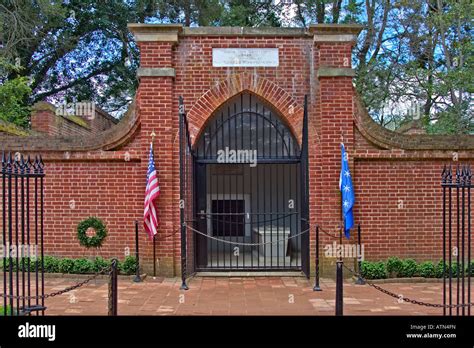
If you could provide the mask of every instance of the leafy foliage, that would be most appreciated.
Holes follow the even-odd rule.
[[[12,307],[8,305],[6,307],[2,306],[0,306],[0,316],[9,315],[15,314],[13,313],[12,312]]]
[[[384,262],[382,261],[375,262],[369,261],[363,261],[361,267],[361,272],[362,276],[368,279],[383,279],[389,277],[410,277],[419,276],[427,278],[443,278],[443,261],[436,262],[436,266],[432,261],[426,261],[418,264],[414,259],[400,259],[397,257],[391,257]],[[451,273],[452,277],[456,277],[458,272],[461,273],[463,267],[458,268],[458,264],[454,260],[451,264]],[[466,262],[464,274],[467,276],[469,272],[469,264]],[[474,260],[471,260],[471,275],[474,275]],[[449,276],[449,265],[447,262],[445,269],[446,276]]]
[[[77,232],[77,236],[80,244],[87,248],[100,248],[107,235],[107,230],[105,224],[99,219],[95,217],[90,217],[78,223]],[[87,231],[90,227],[95,230],[95,234],[92,236],[87,236]]]
[[[425,278],[435,278],[436,276],[436,269],[434,263],[430,261],[427,261],[422,263],[417,266],[417,275],[418,275]]]
[[[403,264],[402,260],[401,260],[397,257],[392,257],[388,259],[386,264],[388,275],[389,273],[390,277],[398,277],[401,272]]]
[[[123,262],[119,263],[118,270],[119,268],[120,273],[130,275],[135,273],[136,271],[136,261],[135,257],[131,256],[127,256]]]
[[[51,273],[82,274],[89,274],[102,271],[111,265],[111,260],[107,260],[101,257],[97,257],[93,260],[86,258],[80,258],[76,259],[70,258],[60,258],[53,256],[45,255],[43,260],[44,264],[44,273]],[[136,259],[132,256],[128,256],[122,261],[118,261],[118,269],[121,274],[128,275],[135,274],[136,270]],[[12,270],[15,272],[23,268],[26,273],[29,258],[19,259],[17,263],[16,258],[12,258]],[[40,258],[30,260],[30,271],[34,272],[36,268],[36,260],[38,261],[38,269],[41,270],[41,259]],[[9,271],[9,258],[5,258],[6,264],[4,269],[3,266],[3,262],[0,262],[0,268]],[[24,268],[23,266],[23,259],[24,261]]]
[[[84,274],[93,273],[94,269],[94,262],[88,259],[84,258],[82,258],[74,260],[74,266],[72,272],[72,273],[79,274]]]
[[[59,265],[58,269],[60,273],[73,273],[75,265],[75,263],[73,259],[68,258],[64,258],[59,261]]]
[[[99,272],[103,270],[110,265],[110,262],[101,257],[97,257],[94,260],[93,272]]]
[[[402,261],[401,267],[398,276],[401,277],[412,277],[416,274],[417,270],[417,263],[415,260],[411,259],[407,259]]]
[[[93,101],[109,112],[123,113],[133,97],[138,84],[136,77],[139,56],[137,46],[127,28],[128,22],[155,23],[182,23],[187,26],[307,26],[312,23],[358,23],[364,26],[354,53],[353,59],[356,70],[356,87],[372,117],[383,126],[393,129],[414,118],[408,111],[413,103],[420,106],[422,120],[428,133],[434,134],[445,133],[450,134],[473,133],[474,42],[472,38],[472,21],[474,13],[474,3],[469,0],[450,1],[434,0],[391,0],[370,1],[348,0],[295,0],[291,3],[268,0],[150,0],[94,1],[90,0],[46,1],[0,0],[0,24],[3,42],[0,57],[11,65],[18,61],[24,68],[15,71],[0,69],[0,117],[23,126],[28,124],[28,105],[40,100],[56,102]]]
[[[29,81],[27,77],[16,77],[9,79],[4,78],[9,74],[21,72],[21,68],[9,63],[4,58],[0,58],[0,119],[24,127],[28,127],[30,109],[25,102],[31,94],[31,89],[29,86]]]
[[[363,261],[361,264],[361,272],[360,270],[362,277],[363,277],[367,279],[383,279],[387,278],[387,273],[386,264],[383,262],[373,262]]]
[[[44,271],[48,273],[55,273],[59,272],[59,259],[56,258],[51,256],[44,256],[43,260],[44,264]],[[40,262],[39,262],[40,264],[42,263]]]

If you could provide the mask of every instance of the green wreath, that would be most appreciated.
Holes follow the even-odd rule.
[[[101,247],[102,244],[107,235],[107,231],[106,227],[103,222],[99,219],[95,217],[89,217],[78,224],[77,230],[77,234],[80,244],[85,247],[88,248],[94,247],[97,248]],[[93,228],[96,232],[94,236],[89,237],[86,233],[89,228]]]

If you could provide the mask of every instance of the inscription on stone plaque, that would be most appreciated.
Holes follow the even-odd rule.
[[[279,59],[278,48],[213,48],[213,66],[216,67],[278,67],[279,63]]]

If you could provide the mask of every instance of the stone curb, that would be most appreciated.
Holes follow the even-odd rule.
[[[415,277],[412,277],[408,278],[397,278],[375,279],[368,279],[368,281],[375,284],[396,283],[441,283],[443,282],[443,278],[433,278]],[[352,280],[357,280],[357,277],[352,277]],[[473,279],[474,281],[474,276]],[[452,278],[455,279],[457,278]]]
[[[68,279],[75,280],[73,279],[83,280],[88,278],[92,276],[94,274],[82,274],[48,273],[44,273],[44,278],[47,279]],[[133,281],[135,275],[118,275],[118,279],[121,280],[128,280]],[[106,280],[110,279],[109,278],[107,274],[103,274],[98,276],[94,279]],[[140,279],[144,280],[147,276],[147,274],[142,274]],[[35,273],[31,271],[31,278],[35,278]],[[3,277],[3,272],[0,272],[0,277]],[[27,274],[25,271],[25,275]]]

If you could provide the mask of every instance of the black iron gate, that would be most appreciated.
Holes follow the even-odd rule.
[[[465,165],[461,166],[457,166],[454,173],[452,167],[445,166],[442,175],[443,207],[443,315],[471,315],[471,276],[474,272],[473,262],[471,256],[471,248],[472,244],[471,235],[471,204],[472,172],[470,166]]]
[[[18,153],[12,156],[11,152],[7,157],[3,152],[2,157],[2,239],[3,253],[2,257],[3,279],[3,315],[17,315],[34,313],[44,315],[44,310],[43,235],[43,227],[44,197],[43,190],[44,166],[41,157],[37,156],[32,160]]]
[[[275,270],[302,270],[309,275],[309,233],[304,233],[308,228],[307,116],[305,100],[305,115],[303,124],[303,145],[301,149],[296,139],[279,117],[275,109],[265,101],[250,93],[244,92],[230,99],[215,112],[197,141],[194,149],[190,149],[185,112],[181,112],[181,189],[183,198],[194,193],[193,202],[182,209],[183,216],[189,215],[186,210],[193,211],[193,218],[185,222],[193,232],[192,237],[183,231],[182,237],[188,239],[185,244],[188,250],[182,252],[189,257],[189,251],[193,251],[193,269],[198,271]]]

